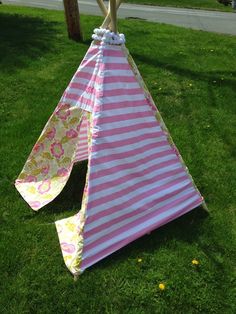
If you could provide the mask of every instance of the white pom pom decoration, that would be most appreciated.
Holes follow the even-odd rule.
[[[92,35],[92,39],[97,41],[101,41],[102,44],[109,44],[116,45],[120,45],[125,43],[125,38],[124,34],[117,34],[107,29],[105,29],[99,28],[101,29],[95,28],[94,30],[94,34]]]

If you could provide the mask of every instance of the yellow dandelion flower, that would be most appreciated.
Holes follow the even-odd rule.
[[[190,83],[189,85],[191,88],[192,84],[192,83]]]
[[[199,265],[199,261],[195,259],[193,259],[192,262],[193,265]]]
[[[138,258],[137,262],[138,260],[138,263],[140,263],[142,262],[142,258]]]
[[[163,291],[164,289],[165,291],[165,284],[161,283],[159,285],[159,289]]]

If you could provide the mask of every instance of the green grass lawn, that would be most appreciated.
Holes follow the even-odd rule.
[[[0,313],[26,313],[73,313],[121,313],[149,314],[156,313],[186,314],[199,313],[221,313],[232,314],[236,312],[235,295],[235,229],[236,225],[234,213],[235,206],[236,166],[235,156],[236,90],[236,64],[235,51],[236,37],[220,35],[139,21],[120,21],[120,30],[126,34],[127,44],[177,145],[209,207],[209,216],[200,208],[138,240],[90,268],[75,282],[63,263],[54,221],[71,215],[79,210],[86,170],[86,163],[76,166],[67,186],[60,196],[48,206],[37,213],[31,210],[16,191],[13,184],[43,127],[88,48],[92,30],[102,22],[100,17],[81,16],[86,41],[79,44],[67,39],[63,13],[47,10],[1,6],[0,11],[0,115],[1,119],[0,136],[0,195]],[[200,261],[199,267],[194,267],[190,262],[195,258]],[[158,287],[160,282],[165,283],[167,289],[160,291]],[[138,257],[143,261],[138,264]]]
[[[137,4],[156,5],[163,6],[169,6],[187,8],[193,8],[211,10],[216,10],[233,12],[233,10],[231,6],[225,6],[217,1],[218,0],[124,0],[124,2],[132,3]]]

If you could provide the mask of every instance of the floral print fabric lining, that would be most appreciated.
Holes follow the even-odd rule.
[[[15,185],[18,190],[31,207],[35,210],[39,209],[50,202],[60,193],[67,181],[71,172],[73,166],[75,153],[80,141],[79,134],[79,129],[83,115],[83,111],[79,108],[68,104],[60,103],[49,120],[33,149],[21,173],[16,181]]]

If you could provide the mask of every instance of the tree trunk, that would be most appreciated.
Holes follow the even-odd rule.
[[[65,12],[67,27],[68,33],[68,37],[76,41],[81,41],[82,39],[82,34],[80,26],[80,22],[79,9],[77,0],[63,0]]]

